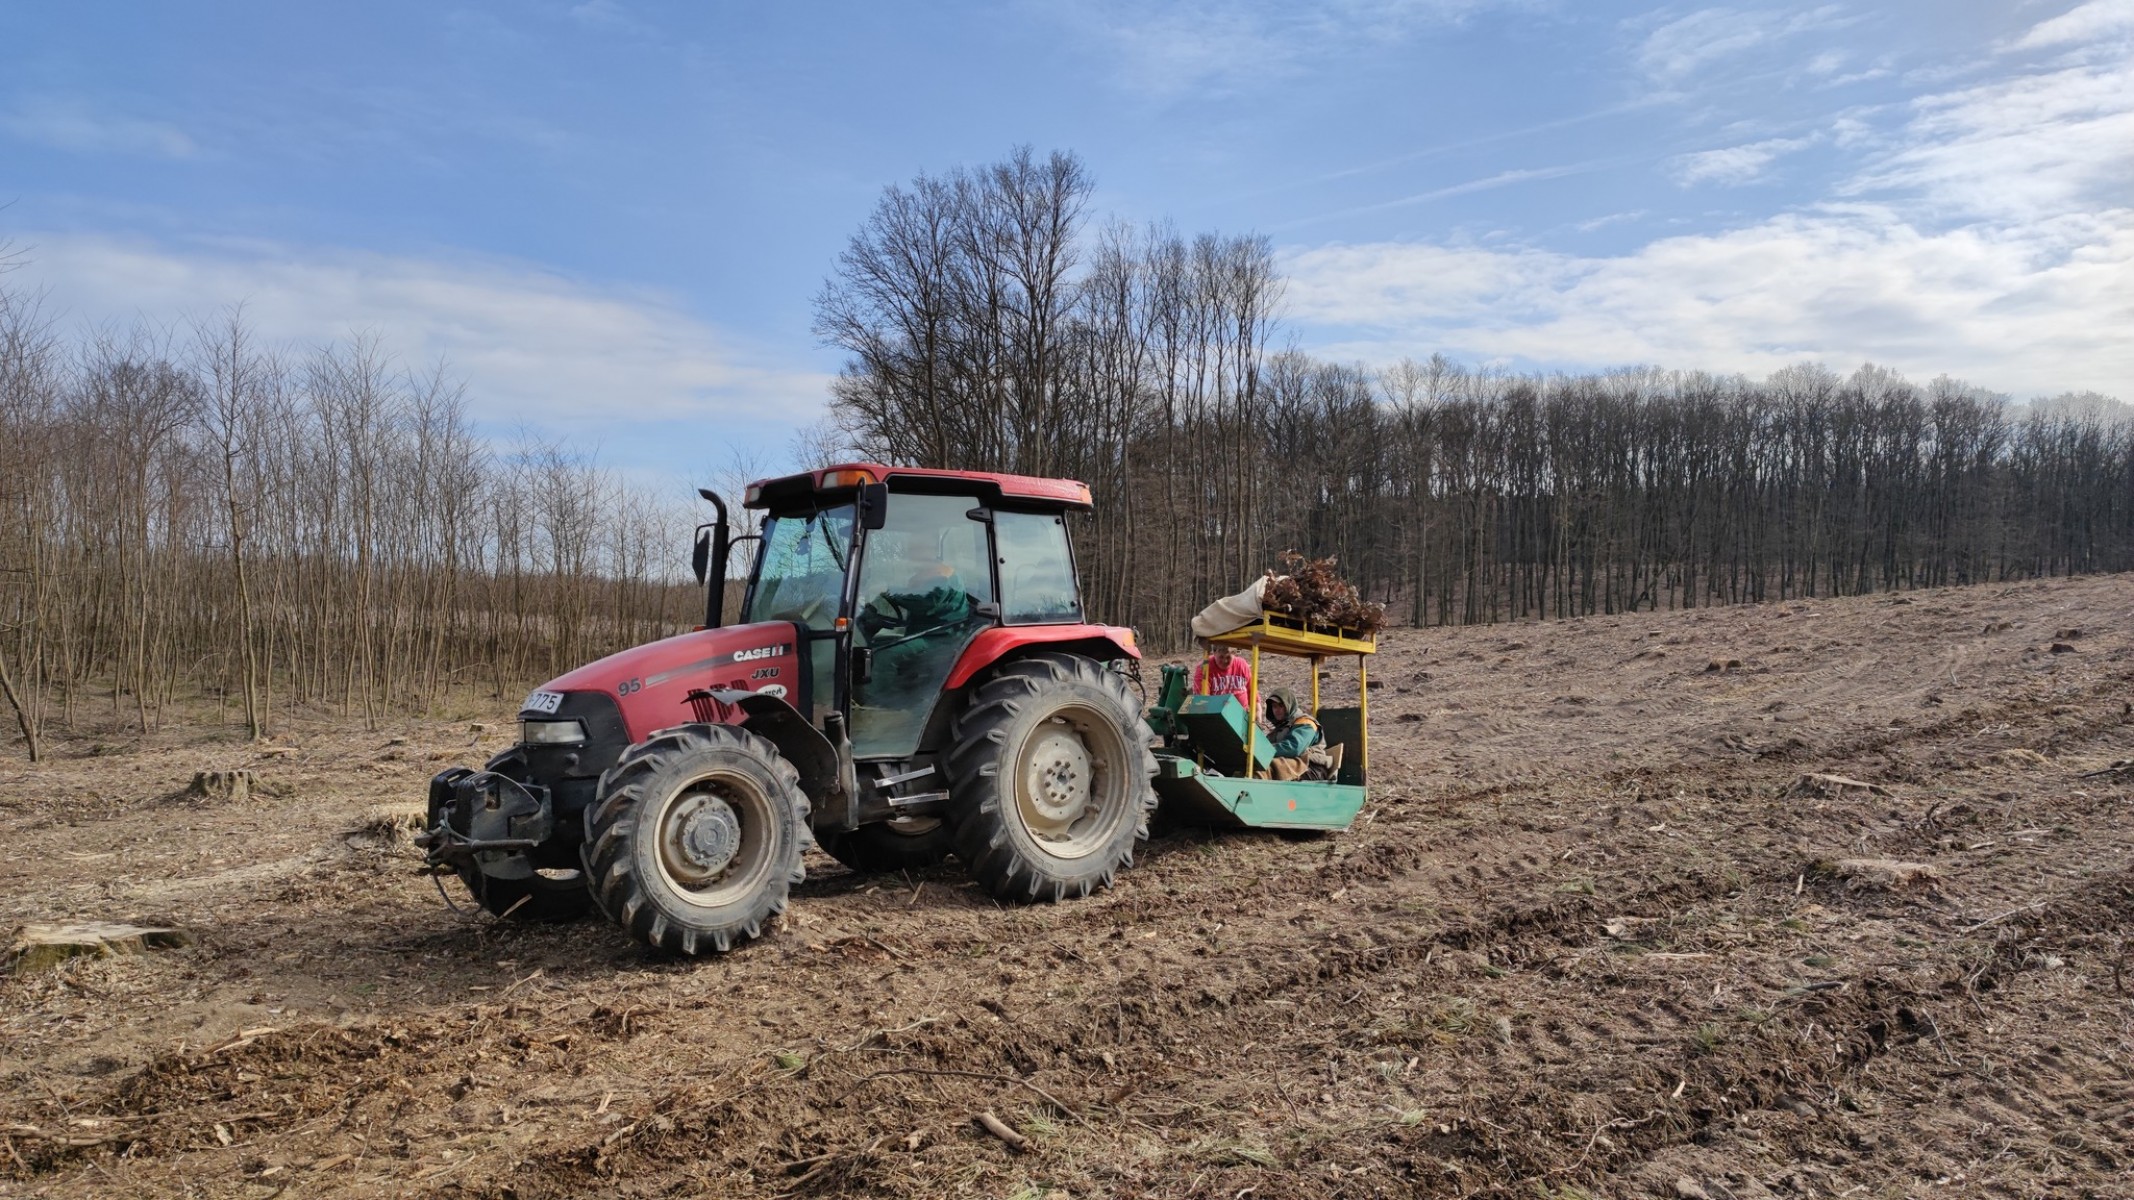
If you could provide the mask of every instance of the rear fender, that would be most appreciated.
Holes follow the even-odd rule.
[[[946,689],[961,688],[978,674],[999,663],[1038,650],[1057,650],[1103,661],[1124,658],[1137,659],[1141,657],[1134,631],[1129,628],[1087,624],[1067,625],[1003,626],[983,631],[967,647],[947,679]]]

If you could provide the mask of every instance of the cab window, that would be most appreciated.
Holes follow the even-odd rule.
[[[993,601],[993,589],[987,554],[985,525],[968,517],[977,502],[968,497],[897,495],[892,498],[886,526],[869,534],[857,599],[857,622],[870,641],[877,630],[894,630],[899,637],[959,627],[973,617],[975,606]]]
[[[756,577],[743,621],[792,621],[813,629],[829,629],[839,614],[847,563],[850,557],[854,509],[849,503],[815,512],[770,517],[764,528]]]
[[[1069,623],[1082,620],[1067,531],[1062,515],[999,512],[994,521],[1000,565],[1003,621],[1013,624]]]

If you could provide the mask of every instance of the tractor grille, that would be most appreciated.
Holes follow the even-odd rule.
[[[582,744],[563,746],[540,745],[519,747],[525,762],[526,782],[542,784],[550,789],[558,832],[580,829],[580,814],[593,799],[599,777],[617,761],[630,742],[617,700],[605,692],[569,691],[551,718],[583,721],[587,738]]]

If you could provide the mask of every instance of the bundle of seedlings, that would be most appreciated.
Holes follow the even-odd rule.
[[[1368,636],[1374,634],[1385,624],[1384,604],[1363,600],[1356,588],[1340,576],[1335,558],[1308,559],[1298,551],[1286,550],[1279,557],[1279,572],[1270,572],[1263,594],[1264,607],[1314,626],[1336,627]]]

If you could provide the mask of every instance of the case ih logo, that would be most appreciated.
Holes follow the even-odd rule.
[[[679,666],[644,679],[644,686],[655,686],[677,679],[695,676],[726,666],[790,655],[793,649],[792,643],[782,643],[721,654]]]

